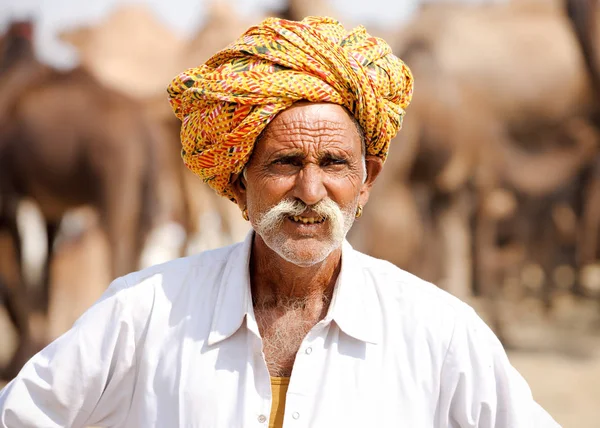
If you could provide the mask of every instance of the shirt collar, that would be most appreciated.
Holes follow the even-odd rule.
[[[362,267],[357,253],[348,242],[344,241],[342,248],[342,264],[330,307],[325,321],[334,321],[344,333],[361,341],[377,344],[381,339],[382,333],[381,313],[378,309],[377,294],[372,279],[367,277],[366,273]],[[226,263],[219,288],[208,341],[208,345],[213,345],[230,337],[240,328],[245,318],[247,318],[248,328],[259,336],[252,304],[249,271],[249,263],[254,234],[252,229],[242,243],[235,246]]]
[[[226,263],[219,288],[208,341],[208,345],[213,345],[230,337],[240,328],[246,315],[250,314],[254,318],[251,295],[249,271],[249,263],[254,234],[251,229],[242,243],[235,246]],[[259,335],[257,326],[255,333]]]
[[[331,304],[325,320],[334,320],[344,333],[361,341],[376,344],[380,342],[382,335],[382,329],[381,312],[379,308],[378,298],[373,279],[369,277],[360,258],[360,254],[352,248],[348,241],[344,241],[342,248],[342,264],[335,288]]]

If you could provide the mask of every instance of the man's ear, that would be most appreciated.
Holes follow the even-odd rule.
[[[241,172],[231,178],[232,182],[231,190],[235,198],[236,202],[241,210],[245,209],[247,204],[246,199],[246,181]]]
[[[383,161],[380,157],[373,155],[366,155],[365,159],[366,169],[367,174],[366,181],[362,185],[359,198],[359,202],[363,207],[367,202],[369,197],[370,191],[375,181],[381,172],[383,168]]]

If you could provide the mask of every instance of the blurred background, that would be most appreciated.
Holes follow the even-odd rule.
[[[170,111],[165,90],[171,78],[184,69],[199,65],[264,17],[274,15],[298,20],[308,15],[331,15],[348,27],[364,24],[370,33],[384,38],[411,68],[416,80],[415,97],[363,216],[354,226],[348,239],[359,250],[387,260],[434,283],[473,305],[501,338],[514,365],[528,381],[536,398],[563,427],[598,428],[600,417],[600,142],[600,16],[596,0],[399,1],[389,0],[97,0],[93,2],[0,0],[0,307],[0,363],[4,382],[12,378],[27,358],[66,330],[99,296],[114,277],[145,266],[242,240],[249,227],[234,204],[220,197],[184,168],[179,156],[179,123]]]

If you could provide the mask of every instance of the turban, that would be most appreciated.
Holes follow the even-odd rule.
[[[328,102],[344,106],[357,120],[364,132],[368,154],[386,158],[390,142],[400,128],[405,111],[412,97],[413,79],[409,68],[393,54],[390,46],[381,39],[370,36],[362,25],[349,32],[336,20],[324,17],[310,17],[298,22],[269,17],[260,24],[249,29],[236,41],[210,58],[204,65],[189,69],[175,77],[168,88],[169,101],[176,115],[182,122],[181,132],[182,156],[185,165],[211,186],[219,194],[234,199],[231,189],[231,177],[241,172],[250,158],[256,139],[274,117],[297,101]]]

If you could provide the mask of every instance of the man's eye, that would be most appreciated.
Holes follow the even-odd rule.
[[[276,160],[272,162],[272,165],[278,167],[301,167],[303,162],[299,159],[295,158],[282,158]]]
[[[327,159],[322,162],[323,167],[324,166],[332,166],[343,165],[347,164],[347,161],[344,159]]]

